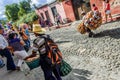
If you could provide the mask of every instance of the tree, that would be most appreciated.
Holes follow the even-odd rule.
[[[38,20],[38,16],[36,14],[34,10],[33,12],[23,15],[25,16],[20,17],[20,19],[15,23],[18,25],[22,23],[27,23],[31,24],[35,21]]]
[[[26,0],[28,1],[24,0],[20,2],[19,5],[20,9],[26,10],[24,11],[27,13],[31,11],[31,7],[30,4],[31,0]]]
[[[8,20],[15,21],[18,19],[18,14],[19,8],[18,4],[14,3],[10,5],[6,5],[5,8],[5,15],[6,15]]]

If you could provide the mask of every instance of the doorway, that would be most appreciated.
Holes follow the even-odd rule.
[[[72,2],[74,12],[76,20],[78,20],[82,19],[81,12],[83,11],[87,12],[91,10],[90,5],[90,0],[71,0]]]
[[[57,14],[57,10],[55,6],[51,8],[51,9],[54,17],[54,19]]]

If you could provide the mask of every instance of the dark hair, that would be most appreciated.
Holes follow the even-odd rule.
[[[10,40],[15,38],[13,37],[17,34],[13,33],[10,33],[8,37]]]
[[[107,0],[106,3],[109,3],[109,0]]]
[[[95,4],[91,5],[94,7],[95,7]]]

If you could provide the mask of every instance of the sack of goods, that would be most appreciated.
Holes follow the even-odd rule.
[[[32,57],[29,58],[25,61],[28,66],[30,69],[31,70],[40,66],[40,57],[41,56],[37,55],[33,57]]]
[[[83,21],[81,21],[81,22],[78,26],[77,28],[78,32],[82,33],[80,34],[85,34],[86,32],[86,31]]]
[[[99,11],[93,11],[95,12],[91,11],[87,13],[84,17],[84,19],[82,19],[82,20],[77,28],[77,29],[81,34],[85,34],[86,32],[86,28],[89,28],[91,30],[95,30],[99,27],[100,27],[102,23],[102,19],[101,14]]]

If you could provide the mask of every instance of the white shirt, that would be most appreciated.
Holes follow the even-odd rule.
[[[0,49],[5,49],[8,45],[8,43],[7,40],[3,37],[4,36],[0,34]]]

